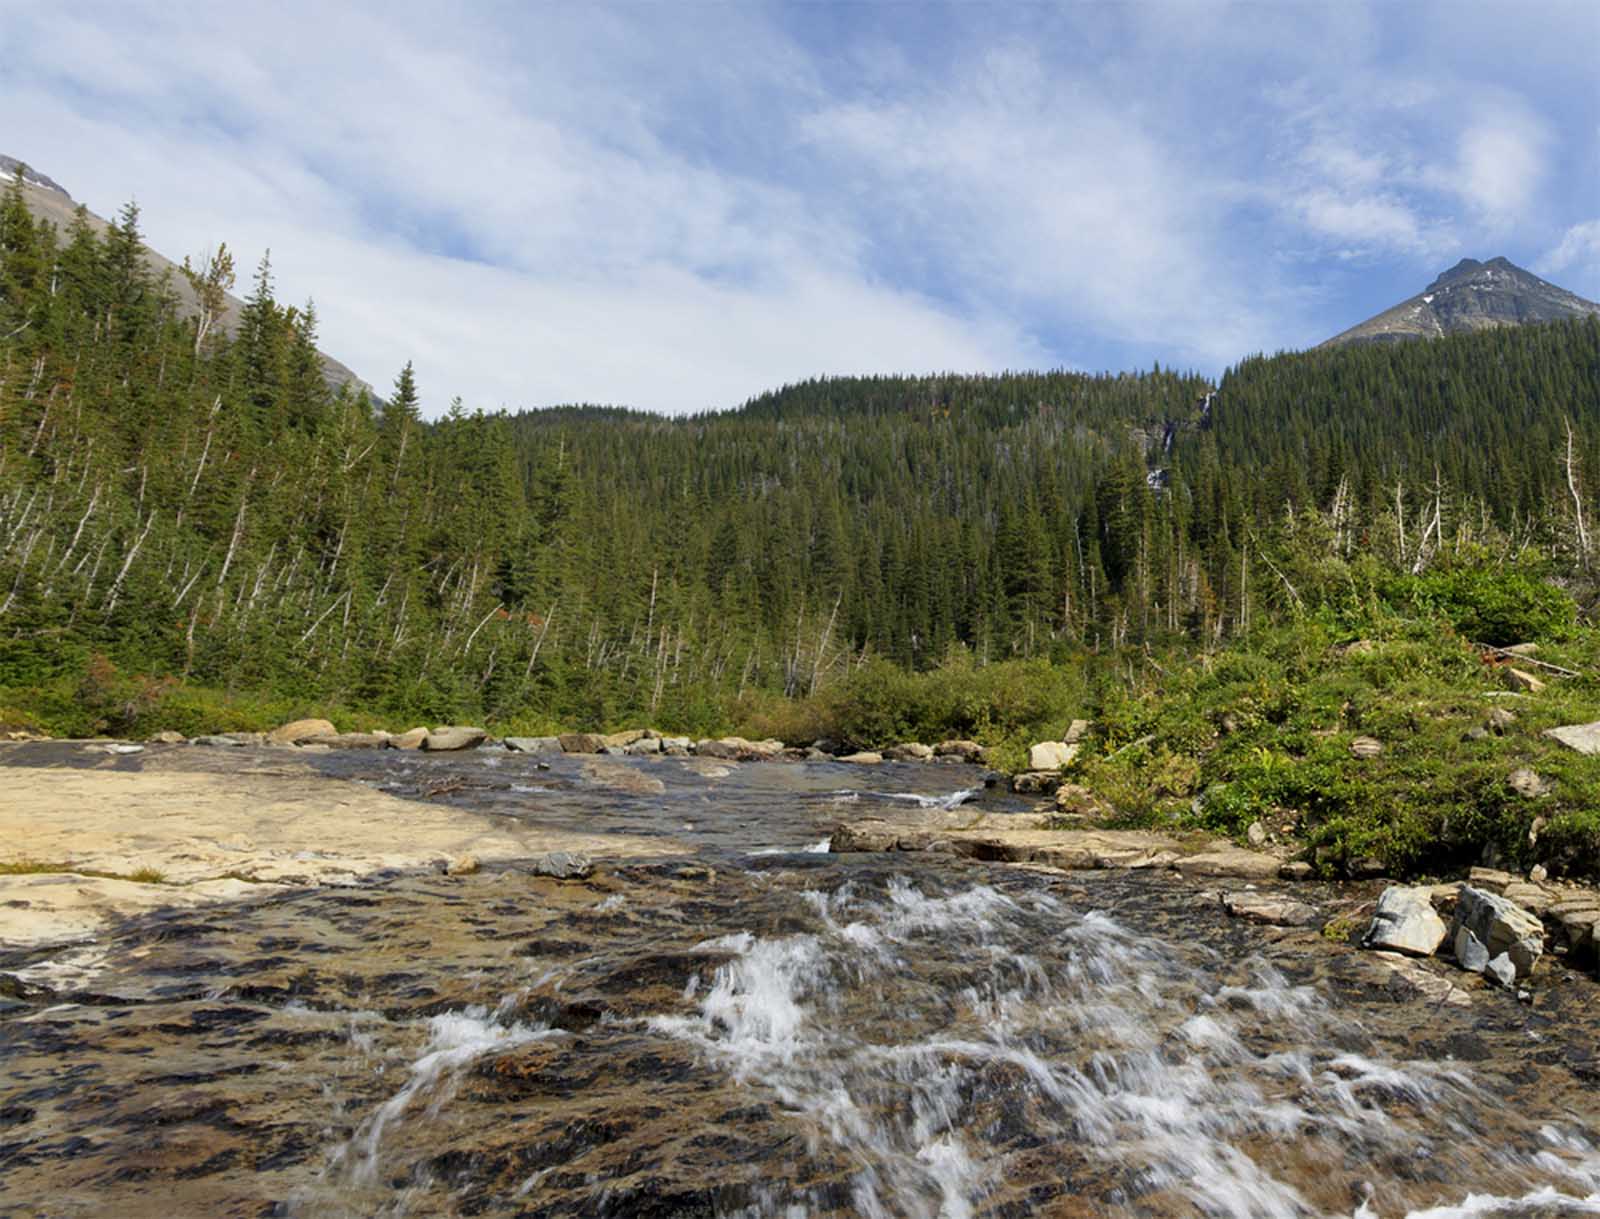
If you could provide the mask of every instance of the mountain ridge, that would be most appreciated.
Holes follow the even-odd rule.
[[[1600,304],[1582,298],[1523,269],[1501,255],[1485,261],[1465,258],[1437,276],[1424,290],[1321,343],[1318,348],[1330,348],[1355,343],[1401,341],[1467,333],[1497,326],[1533,324],[1600,314]]]

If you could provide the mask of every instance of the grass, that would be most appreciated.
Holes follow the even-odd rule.
[[[71,874],[94,878],[124,880],[144,884],[168,884],[164,873],[154,868],[144,867],[129,873],[121,873],[82,867],[68,862],[54,862],[23,859],[0,862],[0,875]]]

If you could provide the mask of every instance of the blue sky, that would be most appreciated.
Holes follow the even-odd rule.
[[[1589,298],[1600,292],[1600,4],[1430,2],[985,4],[554,3],[198,5],[0,0],[0,150],[30,162],[103,215],[136,197],[151,244],[175,259],[225,239],[247,268],[270,246],[281,298],[317,300],[324,346],[382,388],[412,358],[431,414],[459,393],[470,409],[601,401],[674,412],[728,407],[772,386],[819,374],[1068,366],[1091,370],[1177,366],[1215,374],[1245,354],[1310,345],[1415,292],[1459,258],[1504,255]]]

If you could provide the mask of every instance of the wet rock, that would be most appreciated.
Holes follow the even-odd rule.
[[[590,761],[583,764],[582,775],[586,781],[629,795],[662,795],[665,791],[665,784],[661,779],[642,773],[639,769],[626,764],[597,761]]]
[[[1473,932],[1465,927],[1458,927],[1455,933],[1454,942],[1454,954],[1458,964],[1462,969],[1475,973],[1483,973],[1489,963],[1490,955],[1487,949]]]
[[[643,756],[656,755],[662,753],[662,743],[660,738],[652,737],[643,737],[628,744],[623,751],[630,756]]]
[[[428,729],[424,727],[415,727],[400,734],[390,737],[390,747],[405,750],[420,750],[428,735]]]
[[[1509,959],[1521,966],[1516,976],[1525,976],[1543,950],[1543,925],[1537,917],[1506,898],[1468,884],[1462,884],[1454,916],[1453,927],[1469,929],[1483,944],[1493,959],[1506,954],[1515,948],[1517,953]]]
[[[1362,940],[1363,947],[1390,950],[1417,956],[1430,956],[1436,951],[1447,935],[1446,925],[1434,910],[1428,887],[1392,886],[1385,889],[1379,900],[1376,912]]]
[[[874,765],[882,763],[884,759],[882,755],[873,751],[861,751],[838,758],[840,762],[862,765]]]
[[[1231,844],[1224,844],[1211,849],[1177,859],[1173,866],[1184,877],[1230,877],[1244,879],[1263,880],[1276,879],[1282,862],[1273,856],[1240,848]]]
[[[863,852],[883,852],[895,849],[901,832],[899,828],[882,821],[867,820],[838,826],[830,837],[830,853]]]
[[[267,739],[270,744],[291,745],[319,737],[334,736],[338,730],[330,721],[322,718],[305,718],[281,725],[267,734]]]
[[[1509,667],[1504,670],[1507,686],[1511,690],[1529,693],[1537,693],[1542,691],[1546,688],[1547,682],[1522,669]]]
[[[1248,921],[1268,925],[1298,927],[1308,926],[1318,921],[1319,913],[1316,908],[1306,903],[1285,896],[1248,891],[1223,893],[1221,901],[1223,906],[1231,916],[1242,918]]]
[[[1507,989],[1514,987],[1518,975],[1516,968],[1510,956],[1503,953],[1488,960],[1485,970],[1485,975]]]
[[[1405,981],[1422,1000],[1437,1006],[1466,1007],[1471,1005],[1471,996],[1459,985],[1431,970],[1421,961],[1399,953],[1378,951],[1371,954],[1371,958],[1385,967],[1395,976]]]
[[[315,738],[307,743],[332,749],[381,749],[389,747],[390,738],[387,733],[375,733],[343,733],[325,737]]]
[[[561,851],[554,851],[541,856],[532,862],[532,870],[535,874],[562,879],[583,879],[589,877],[593,871],[592,861],[588,856],[577,852]]]
[[[1567,725],[1546,729],[1542,734],[1584,755],[1593,755],[1600,754],[1600,721],[1583,724]]]
[[[895,745],[884,751],[885,760],[900,762],[915,761],[930,761],[934,756],[933,748],[927,745],[915,742],[907,742]]]
[[[474,855],[469,853],[457,857],[449,862],[445,868],[446,876],[463,876],[477,873],[481,867],[479,859]]]
[[[236,734],[207,734],[193,738],[192,744],[211,747],[242,747],[247,743]]]
[[[1057,771],[1025,771],[1014,775],[1011,780],[1012,791],[1021,794],[1037,795],[1054,793],[1062,785],[1062,777]]]
[[[937,757],[952,757],[964,762],[975,764],[981,763],[985,756],[985,749],[977,742],[965,739],[952,739],[941,742],[933,748]]]
[[[1368,736],[1358,736],[1350,743],[1349,750],[1352,756],[1361,759],[1370,759],[1381,755],[1383,751],[1383,744],[1375,738]]]
[[[476,748],[488,738],[488,732],[482,728],[470,726],[443,726],[429,731],[422,744],[422,749],[429,752],[450,751],[458,751]]]
[[[552,736],[540,737],[508,737],[503,740],[507,749],[517,752],[533,754],[558,754],[563,752],[559,738]]]
[[[85,746],[85,751],[113,755],[128,755],[140,753],[145,749],[145,745],[119,742],[106,742],[102,743],[95,743]]]
[[[148,738],[149,743],[173,745],[185,743],[187,738],[181,733],[171,730],[162,730]]]
[[[1057,741],[1046,741],[1034,744],[1029,750],[1029,768],[1034,771],[1054,771],[1071,763],[1080,751],[1080,745]]]
[[[559,735],[558,742],[563,752],[571,754],[599,754],[607,743],[602,735],[591,733],[567,733]]]

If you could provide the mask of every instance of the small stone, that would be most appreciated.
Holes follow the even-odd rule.
[[[1380,897],[1376,911],[1362,942],[1364,948],[1387,949],[1418,956],[1430,956],[1436,951],[1447,935],[1446,925],[1433,908],[1430,891],[1424,887],[1388,886]]]
[[[1530,799],[1542,797],[1549,793],[1549,784],[1530,768],[1525,766],[1514,769],[1508,777],[1507,781],[1512,790],[1522,797]]]
[[[1456,932],[1454,943],[1454,954],[1458,964],[1462,969],[1475,973],[1483,973],[1489,963],[1490,957],[1488,951],[1474,933],[1466,927],[1459,927]]]
[[[1383,753],[1383,744],[1375,738],[1368,736],[1357,736],[1348,747],[1353,757],[1364,759],[1376,757]]]
[[[468,853],[460,856],[450,862],[446,867],[446,875],[453,876],[460,876],[473,874],[479,871],[481,866],[479,859],[474,855]]]
[[[587,877],[593,872],[593,866],[589,857],[580,853],[564,851],[555,851],[540,857],[532,864],[534,874],[553,877],[559,879],[582,879]]]
[[[1489,977],[1500,985],[1507,988],[1513,987],[1517,979],[1516,968],[1508,954],[1503,953],[1488,961],[1484,974]]]
[[[1507,708],[1495,707],[1490,710],[1487,717],[1486,725],[1488,729],[1497,734],[1504,734],[1517,720],[1516,714]]]
[[[1246,839],[1252,847],[1260,848],[1266,844],[1268,836],[1267,830],[1259,819],[1251,822],[1246,831]]]
[[[1505,671],[1508,688],[1528,693],[1537,693],[1543,691],[1548,683],[1524,670],[1509,666]]]
[[[1543,864],[1537,864],[1529,872],[1529,881],[1533,883],[1544,883],[1548,878],[1548,871]]]

